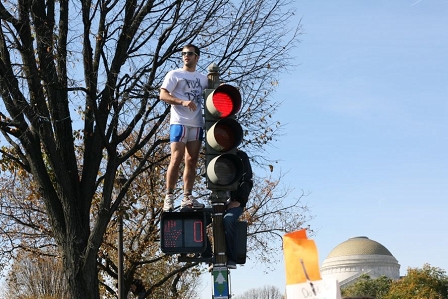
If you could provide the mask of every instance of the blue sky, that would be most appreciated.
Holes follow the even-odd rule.
[[[285,101],[276,117],[285,124],[284,134],[275,148],[270,149],[271,156],[283,159],[276,168],[287,173],[284,182],[296,188],[290,198],[299,196],[302,190],[311,194],[304,199],[315,218],[309,223],[316,233],[313,237],[319,250],[320,264],[335,246],[352,237],[366,236],[386,246],[400,263],[402,276],[409,267],[422,267],[425,262],[448,271],[448,261],[446,254],[448,247],[448,156],[448,1],[440,0],[381,0],[371,1],[365,0],[299,1],[295,3],[298,19],[302,18],[303,31],[302,40],[293,53],[297,68],[281,76],[276,99]],[[282,260],[273,272],[251,262],[231,272],[232,292],[237,295],[251,288],[273,285],[284,291],[286,277]],[[203,298],[211,298],[210,279],[207,275],[203,280]]]

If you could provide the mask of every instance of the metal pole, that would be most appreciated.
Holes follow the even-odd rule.
[[[225,266],[227,261],[226,252],[226,246],[224,226],[223,219],[225,211],[225,207],[226,197],[225,191],[213,191],[211,198],[213,210],[213,228],[214,250],[214,254],[215,258],[214,263],[220,266]]]
[[[212,193],[211,200],[213,208],[213,228],[214,250],[214,259],[212,275],[213,279],[213,299],[226,299],[230,298],[229,289],[229,282],[228,269],[226,264],[227,263],[225,233],[223,219],[225,211],[225,203],[227,199],[226,191],[213,191]]]
[[[119,211],[118,216],[118,292],[119,294],[118,299],[124,299],[124,293],[123,274],[124,274],[123,267],[124,262],[123,259],[123,215],[122,211]]]
[[[124,292],[124,268],[123,245],[123,212],[120,203],[118,211],[118,299],[125,299]],[[121,175],[117,179],[118,186],[120,191],[127,179]],[[117,197],[118,197],[119,192],[118,190]]]

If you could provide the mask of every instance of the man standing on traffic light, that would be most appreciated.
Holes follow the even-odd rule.
[[[253,186],[253,181],[252,179],[253,175],[249,157],[244,151],[238,149],[235,154],[243,161],[243,175],[239,182],[237,190],[230,192],[230,196],[226,206],[226,211],[223,218],[226,242],[227,266],[230,269],[236,269],[236,264],[237,260],[236,253],[236,223],[238,219],[242,214],[246,205]]]
[[[160,99],[171,105],[170,116],[170,136],[171,158],[166,177],[166,193],[163,210],[165,212],[174,210],[174,190],[177,182],[180,163],[184,160],[183,186],[184,196],[181,203],[181,207],[202,208],[205,206],[199,202],[191,195],[196,174],[196,167],[203,138],[202,94],[204,89],[208,87],[208,80],[206,76],[196,71],[196,67],[200,56],[200,51],[198,47],[191,44],[184,46],[181,53],[183,61],[183,67],[169,72],[166,76],[160,90]]]

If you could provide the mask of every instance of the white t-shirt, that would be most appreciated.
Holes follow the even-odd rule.
[[[204,122],[202,114],[203,90],[207,88],[208,84],[208,80],[206,76],[198,72],[191,72],[180,69],[169,71],[160,87],[165,89],[173,96],[184,101],[194,101],[197,107],[196,111],[191,111],[188,107],[184,107],[181,105],[171,105],[171,109],[170,124],[179,124],[194,127],[202,127]]]

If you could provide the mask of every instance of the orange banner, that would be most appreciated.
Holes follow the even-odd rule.
[[[313,281],[321,279],[319,267],[318,255],[317,248],[314,241],[307,238],[306,229],[302,229],[297,231],[285,234],[283,238],[283,246],[286,275],[286,285],[297,284],[305,282],[309,280]]]

